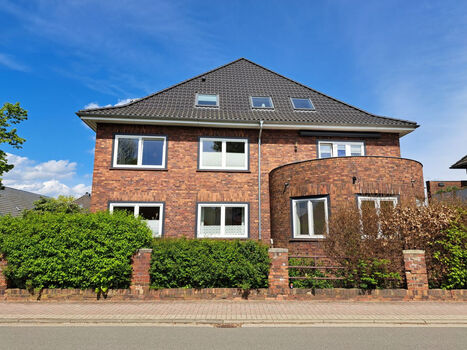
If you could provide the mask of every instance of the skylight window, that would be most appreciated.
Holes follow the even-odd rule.
[[[315,108],[310,98],[292,98],[291,99],[294,109],[299,110],[315,110]]]
[[[198,106],[202,106],[215,107],[219,106],[219,99],[218,95],[212,94],[197,94],[196,97],[196,105]]]
[[[274,108],[271,97],[261,97],[255,96],[257,97],[251,97],[251,104],[252,108],[263,108],[272,109]]]

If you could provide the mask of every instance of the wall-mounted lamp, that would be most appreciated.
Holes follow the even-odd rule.
[[[417,180],[412,179],[411,182],[413,188],[414,186],[414,185],[416,181]]]
[[[289,182],[285,182],[284,185],[283,193],[285,193],[289,185]]]
[[[352,184],[356,184],[357,180],[357,178],[358,177],[354,176],[352,178]]]
[[[298,152],[298,142],[295,142],[294,149],[295,153]]]

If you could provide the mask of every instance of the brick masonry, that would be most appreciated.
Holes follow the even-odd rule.
[[[271,262],[268,279],[269,288],[269,292],[274,295],[282,295],[288,293],[288,285],[289,281],[288,270],[288,250],[283,248],[272,248],[268,251]]]
[[[3,290],[7,288],[7,281],[3,271],[7,265],[7,261],[3,259],[3,258],[0,254],[0,290]]]
[[[407,285],[407,290],[413,294],[417,298],[421,298],[426,297],[429,289],[428,282],[428,278],[425,259],[425,250],[404,250],[403,253],[405,270]]]
[[[369,157],[345,157],[310,160],[287,165],[274,169],[270,174],[271,222],[271,236],[274,242],[274,246],[288,248],[291,254],[322,253],[321,246],[322,240],[317,239],[299,240],[293,239],[291,216],[291,198],[311,196],[328,196],[330,208],[329,216],[340,206],[350,202],[357,206],[357,195],[390,195],[397,196],[401,202],[424,198],[424,188],[422,166],[419,162],[402,158],[382,156],[371,156]]]
[[[165,202],[164,236],[169,237],[185,236],[191,238],[195,238],[196,222],[196,210],[197,202],[246,202],[250,204],[249,231],[251,239],[258,239],[258,130],[248,129],[233,129],[132,125],[98,124],[96,138],[91,211],[108,210],[108,202],[117,201]],[[270,243],[270,220],[269,173],[278,166],[289,163],[317,158],[317,137],[300,137],[298,131],[284,130],[263,130],[262,139],[262,166],[261,170],[262,188],[262,241]],[[111,168],[113,140],[114,133],[166,135],[168,142],[167,170],[123,170]],[[198,171],[198,148],[199,138],[204,136],[229,137],[241,137],[249,139],[249,172]],[[364,139],[366,155],[372,155],[400,157],[399,139],[397,134],[382,134],[380,139]]]
[[[136,293],[140,293],[141,294],[148,290],[150,285],[150,277],[149,272],[151,259],[152,249],[139,249],[137,253],[132,257],[132,276],[130,289]]]
[[[448,189],[450,187],[455,187],[459,189],[466,187],[467,187],[467,181],[463,180],[458,180],[460,181],[426,181],[427,194],[429,198],[430,197],[440,191]]]

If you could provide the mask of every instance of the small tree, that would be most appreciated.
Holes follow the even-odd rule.
[[[82,208],[74,202],[74,197],[70,196],[60,196],[56,199],[54,198],[49,198],[41,197],[38,201],[34,202],[34,209],[25,212],[25,216],[29,212],[40,212],[63,213],[77,213],[82,212]]]
[[[27,119],[27,110],[21,108],[19,102],[12,104],[7,102],[0,109],[0,144],[6,143],[17,149],[21,148],[25,140],[17,135],[17,131],[16,128],[11,128],[12,124],[17,124],[26,119]],[[12,164],[8,164],[7,159],[7,153],[0,149],[0,189],[3,189],[1,176],[6,172],[10,171],[15,166]]]

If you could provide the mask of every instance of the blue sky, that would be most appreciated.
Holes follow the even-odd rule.
[[[422,161],[426,179],[466,179],[465,171],[447,169],[467,152],[467,2],[453,1],[194,1],[114,0],[110,1],[72,0],[64,1],[0,0],[0,102],[20,102],[29,112],[29,120],[19,126],[19,133],[28,140],[21,151],[4,147],[17,168],[4,176],[6,185],[51,195],[62,193],[79,195],[90,189],[92,177],[94,133],[84,125],[74,113],[91,103],[103,106],[143,96],[241,57],[245,57],[323,92],[373,113],[417,121],[421,127],[401,140],[402,156]]]

